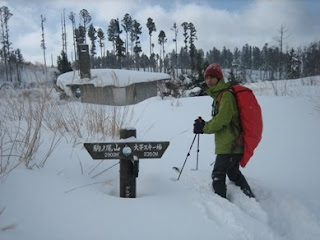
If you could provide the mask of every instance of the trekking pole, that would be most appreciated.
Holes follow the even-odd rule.
[[[192,143],[190,147],[189,152],[188,152],[182,167],[180,171],[179,170],[179,175],[177,179],[178,181],[180,177],[186,163],[187,159],[190,155],[190,152],[194,143],[195,139],[196,138],[198,134],[195,134],[194,138],[193,139]]]
[[[196,166],[196,170],[198,170],[198,166],[199,152],[200,151],[199,148],[199,142],[200,134],[198,134],[197,145],[197,155]]]

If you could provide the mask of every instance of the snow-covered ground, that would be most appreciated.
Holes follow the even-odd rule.
[[[186,157],[194,137],[192,130],[193,120],[199,116],[209,120],[212,100],[209,96],[177,99],[153,97],[134,106],[120,108],[133,114],[126,119],[124,126],[137,128],[137,141],[170,141],[170,145],[161,159],[141,159],[139,176],[137,180],[137,199],[119,198],[119,164],[102,173],[100,173],[118,162],[114,160],[93,160],[83,146],[84,142],[102,141],[101,135],[91,135],[84,132],[76,137],[67,132],[60,138],[57,146],[47,160],[44,167],[28,169],[21,164],[9,174],[2,177],[0,187],[0,230],[0,240],[66,240],[109,239],[116,240],[137,239],[168,240],[221,239],[240,240],[275,239],[298,240],[305,239],[312,240],[320,239],[320,193],[319,189],[320,149],[319,145],[320,127],[319,123],[320,111],[320,77],[314,78],[315,85],[301,84],[303,80],[297,80],[295,84],[281,84],[277,89],[282,91],[276,95],[274,86],[261,83],[252,86],[262,107],[264,122],[263,138],[252,159],[242,171],[256,195],[256,199],[248,199],[233,183],[227,182],[229,201],[214,194],[211,188],[211,163],[215,160],[213,135],[200,135],[199,169],[195,172],[197,143],[193,145],[185,167],[179,181],[175,181],[179,174],[172,169],[173,166],[181,167]],[[80,113],[93,105],[76,102],[60,102],[54,96],[50,101],[57,105],[61,115],[65,115],[74,109],[81,123],[85,124],[85,120]],[[41,128],[41,145],[31,162],[39,163],[41,152],[46,153],[52,136],[47,123]],[[8,106],[1,93],[0,106],[2,113]],[[12,127],[9,121],[0,124],[2,129]],[[98,106],[102,111],[108,112],[111,106]],[[2,163],[6,161],[6,156],[1,156]],[[111,141],[110,137],[105,137],[105,141]],[[54,115],[46,119],[55,119]]]

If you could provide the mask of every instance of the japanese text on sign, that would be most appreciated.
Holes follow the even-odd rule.
[[[107,143],[85,143],[84,145],[85,147],[94,159],[111,159],[135,156],[139,158],[161,158],[161,157],[167,148],[170,142],[126,142],[128,143],[120,142],[109,142]]]

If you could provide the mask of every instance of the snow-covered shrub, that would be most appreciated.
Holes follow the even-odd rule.
[[[134,114],[134,108],[130,106],[122,106],[124,107],[89,104],[83,104],[78,101],[61,101],[55,89],[51,88],[17,89],[17,90],[11,88],[0,90],[0,176],[4,179],[13,170],[22,164],[31,169],[35,167],[39,168],[44,167],[47,161],[62,139],[75,145],[83,142],[89,139],[99,140],[119,137],[119,131],[122,127],[130,125]]]

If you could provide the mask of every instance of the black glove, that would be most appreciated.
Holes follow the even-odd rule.
[[[203,134],[203,130],[205,123],[205,121],[200,117],[194,121],[194,127],[193,132],[196,134]]]

